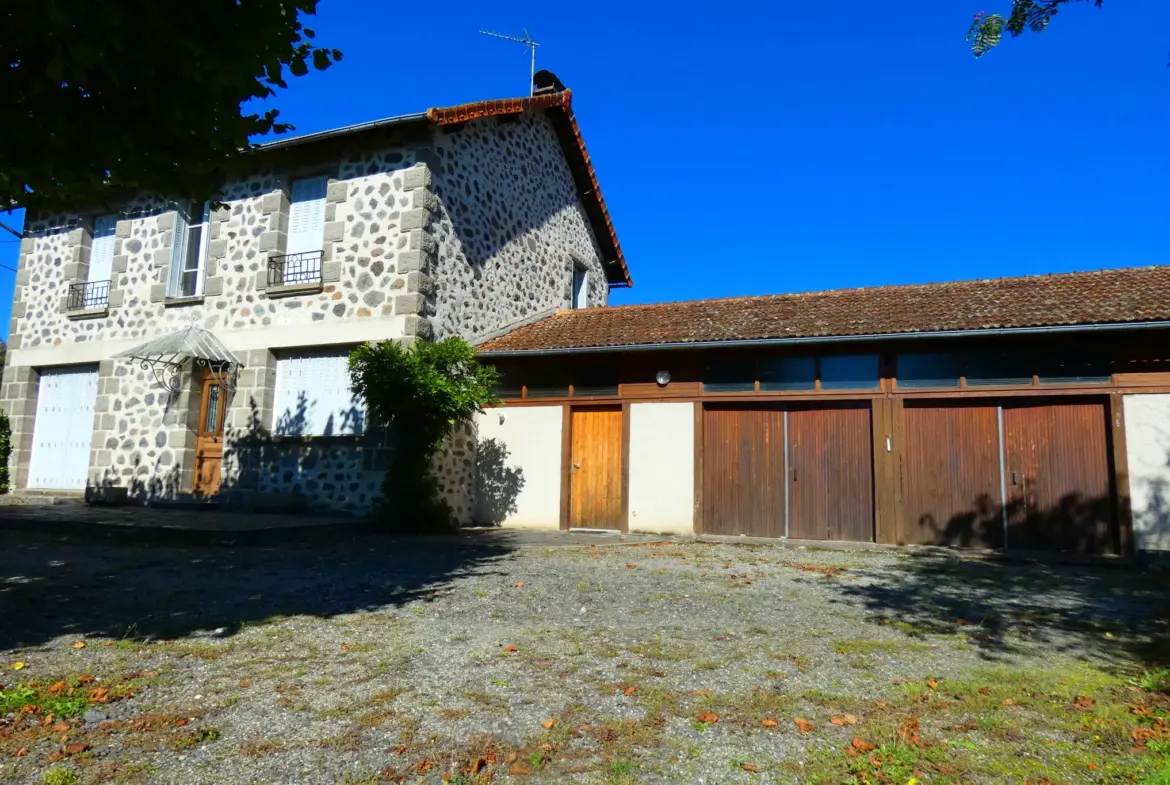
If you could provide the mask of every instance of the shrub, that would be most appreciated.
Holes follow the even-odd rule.
[[[407,349],[391,341],[361,345],[350,354],[349,367],[353,391],[365,399],[372,425],[389,429],[395,446],[394,462],[383,481],[383,516],[396,530],[422,533],[450,530],[454,524],[451,507],[439,495],[439,484],[432,471],[433,459],[452,429],[497,400],[491,391],[498,378],[494,367],[479,364],[473,347],[462,339],[450,338],[437,342],[416,341]]]

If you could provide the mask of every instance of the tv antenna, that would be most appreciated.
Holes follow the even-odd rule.
[[[529,83],[530,97],[533,93],[534,89],[533,81],[535,73],[535,66],[536,48],[540,45],[533,40],[525,28],[523,38],[505,35],[485,30],[478,31],[484,35],[514,42],[520,43],[530,50],[531,56],[531,66]]]

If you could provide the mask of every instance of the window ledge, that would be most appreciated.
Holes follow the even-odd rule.
[[[337,444],[362,444],[366,434],[346,434],[273,434],[272,441],[277,444],[316,444],[320,445]]]
[[[270,298],[276,298],[319,293],[323,290],[323,282],[319,281],[315,282],[270,286],[265,289],[265,294]]]
[[[197,296],[177,297],[167,297],[163,303],[166,308],[174,307],[182,307],[201,304],[205,301],[204,295],[195,295]]]
[[[100,306],[102,307],[73,310],[66,313],[67,317],[71,320],[82,320],[100,318],[108,316],[109,312],[108,306]]]

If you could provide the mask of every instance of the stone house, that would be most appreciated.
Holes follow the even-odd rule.
[[[630,285],[630,277],[571,106],[571,93],[549,74],[531,98],[480,102],[385,119],[260,145],[252,174],[224,186],[218,207],[169,196],[142,196],[115,207],[26,216],[1,398],[13,428],[10,474],[15,491],[123,488],[136,500],[219,493],[245,499],[291,494],[315,509],[361,513],[375,500],[390,450],[364,423],[364,408],[349,391],[345,357],[359,342],[459,336],[478,343],[566,308],[606,305],[609,287]],[[472,436],[461,432],[441,462],[445,488],[461,519],[471,518]]]

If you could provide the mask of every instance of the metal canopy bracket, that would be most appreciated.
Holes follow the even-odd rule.
[[[160,387],[171,392],[180,389],[180,379],[184,366],[190,363],[192,369],[201,368],[212,372],[224,389],[229,391],[234,390],[239,368],[242,364],[229,349],[211,332],[192,325],[185,329],[153,339],[141,345],[113,356],[135,361],[143,368],[151,371]]]

